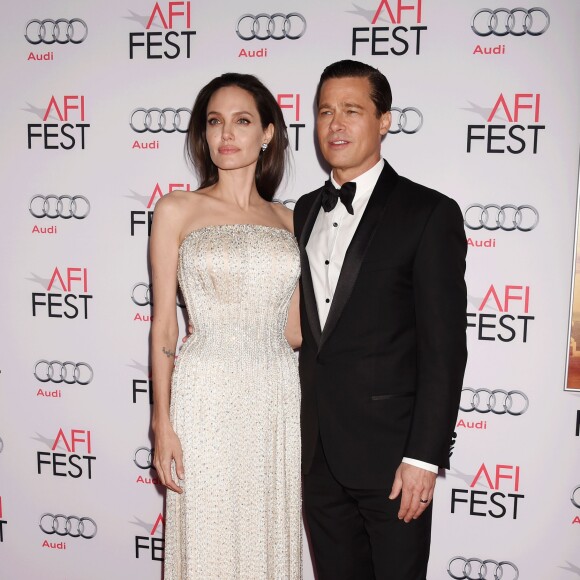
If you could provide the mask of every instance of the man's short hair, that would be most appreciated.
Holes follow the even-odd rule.
[[[370,99],[375,103],[377,118],[391,109],[392,101],[392,94],[390,85],[386,77],[377,69],[359,61],[349,60],[342,60],[331,64],[325,68],[320,78],[317,88],[315,100],[317,107],[319,106],[320,94],[323,83],[328,79],[352,77],[363,78],[367,78],[371,86]]]

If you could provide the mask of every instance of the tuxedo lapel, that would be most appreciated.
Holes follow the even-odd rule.
[[[349,299],[358,276],[362,260],[370,243],[384,212],[389,196],[395,185],[398,175],[386,161],[385,166],[371,195],[361,220],[346,253],[330,309],[319,344],[319,352],[333,331]]]
[[[300,236],[299,243],[300,252],[301,256],[302,270],[301,274],[303,295],[301,298],[303,300],[310,327],[317,344],[320,344],[321,334],[320,320],[318,313],[312,279],[306,247],[315,222],[321,206],[321,196],[322,188],[317,193],[313,203],[307,216]]]

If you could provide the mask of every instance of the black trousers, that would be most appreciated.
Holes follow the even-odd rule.
[[[303,476],[303,504],[318,580],[425,580],[430,548],[432,505],[418,519],[405,523],[397,518],[401,497],[389,501],[390,483],[388,489],[353,489],[344,487],[332,474],[319,439],[310,473]]]

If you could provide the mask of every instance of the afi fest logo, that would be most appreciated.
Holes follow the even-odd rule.
[[[131,522],[147,530],[147,535],[139,535],[135,536],[135,557],[138,559],[142,557],[150,557],[151,560],[158,561],[163,561],[164,557],[164,537],[155,537],[153,536],[163,535],[165,522],[162,514],[160,512],[153,525],[144,522],[136,518],[137,522]],[[145,556],[143,553],[144,549],[146,552]]]
[[[50,318],[60,318],[75,319],[80,315],[83,319],[88,319],[88,302],[93,299],[93,295],[88,294],[88,268],[74,267],[61,268],[55,267],[46,288],[46,292],[32,292],[32,317],[46,315]],[[43,279],[35,276],[34,281],[45,283]]]
[[[137,236],[141,237],[150,236],[154,212],[154,207],[157,201],[164,195],[164,191],[169,193],[176,190],[182,190],[191,191],[191,185],[188,183],[169,183],[165,189],[161,187],[157,182],[150,192],[146,194],[141,194],[131,190],[131,195],[125,196],[136,201],[143,209],[130,211],[130,233],[131,237]]]
[[[301,101],[301,95],[298,93],[281,93],[277,95],[277,101],[287,121],[289,120],[293,121],[287,124],[290,142],[296,152],[299,150],[299,146],[300,130],[306,127],[305,123],[300,123]],[[294,134],[292,134],[291,129],[294,129]],[[294,140],[292,143],[292,136]]]
[[[467,327],[476,329],[477,339],[481,341],[519,342],[526,343],[528,338],[530,323],[535,320],[535,316],[530,315],[530,287],[519,285],[496,286],[492,284],[479,304],[476,312],[467,312]],[[482,312],[486,309],[495,311],[494,313]]]
[[[3,509],[2,498],[0,495],[0,543],[4,542],[4,526],[8,524],[7,520],[3,519]]]
[[[536,154],[538,152],[540,132],[545,130],[547,126],[540,124],[541,114],[541,95],[537,93],[516,93],[512,95],[500,93],[488,116],[486,118],[487,110],[472,104],[472,108],[467,110],[483,115],[486,120],[486,124],[468,124],[467,129],[467,154],[473,151],[491,154],[520,154],[526,151]]]
[[[469,483],[468,488],[451,488],[451,513],[453,514],[461,512],[470,516],[489,517],[500,519],[505,517],[517,520],[519,503],[525,496],[520,491],[521,470],[519,465],[499,464],[494,465],[482,463],[474,477],[466,479]],[[474,489],[477,487],[487,487],[488,490]]]
[[[71,429],[67,431],[60,428],[48,452],[42,451],[37,452],[37,471],[38,475],[47,473],[52,476],[92,479],[93,462],[97,458],[92,453],[91,430]],[[63,445],[66,453],[56,452],[57,447],[63,450]]]
[[[70,150],[79,147],[85,150],[86,130],[91,125],[86,122],[85,97],[81,95],[66,95],[59,97],[52,95],[43,115],[41,110],[31,106],[28,111],[36,114],[42,119],[42,123],[31,123],[27,125],[27,137],[28,149],[32,149],[34,145],[40,145],[44,150],[56,149]]]
[[[140,372],[141,378],[132,378],[132,400],[133,404],[146,403],[144,404],[153,405],[152,373],[150,367],[133,360],[132,364],[128,366]]]
[[[409,53],[419,55],[421,50],[421,33],[427,30],[427,26],[422,25],[422,0],[381,0],[379,4],[372,8],[363,8],[353,3],[353,9],[347,12],[364,17],[373,26],[365,27],[356,27],[352,29],[351,52],[353,56],[369,55],[378,56],[388,55],[401,56]],[[388,26],[380,25],[387,22]]]
[[[130,10],[131,16],[125,18],[136,21],[144,27],[147,32],[129,32],[129,58],[143,57],[147,59],[174,59],[182,57],[191,58],[192,48],[192,38],[196,35],[196,31],[192,29],[192,1],[171,1],[169,2],[156,2],[148,16],[139,15]]]

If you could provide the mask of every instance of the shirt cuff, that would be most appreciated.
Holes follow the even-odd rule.
[[[438,466],[422,461],[410,458],[403,457],[402,462],[415,466],[432,472],[438,474],[439,468]]]

